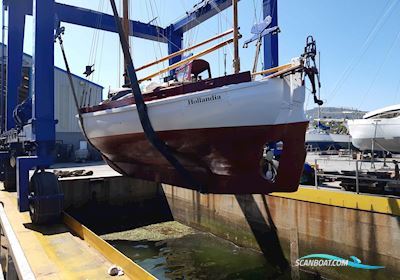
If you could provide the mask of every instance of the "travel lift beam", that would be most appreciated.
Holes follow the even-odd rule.
[[[2,140],[5,145],[0,153],[1,168],[3,172],[9,169],[11,176],[16,176],[16,183],[19,211],[27,211],[32,206],[38,205],[47,199],[55,203],[45,204],[51,208],[60,208],[61,195],[57,191],[57,187],[45,185],[50,184],[54,185],[54,180],[43,172],[43,176],[36,176],[32,185],[40,189],[34,196],[29,199],[32,189],[29,188],[29,170],[35,166],[38,171],[51,165],[54,161],[52,154],[55,142],[54,95],[54,55],[49,55],[54,53],[54,34],[55,22],[59,21],[117,33],[117,29],[113,16],[88,9],[57,3],[53,0],[3,0],[3,8],[8,10],[8,47],[7,60],[13,63],[7,63],[7,85],[6,100],[1,96],[0,104],[5,104],[6,109],[0,119],[5,122],[5,129],[2,133]],[[183,33],[232,5],[232,0],[203,0],[194,7],[184,18],[165,28],[136,21],[130,21],[130,35],[137,37],[165,43],[168,45],[168,54],[174,53],[182,48]],[[28,14],[33,16],[34,32],[33,58],[31,83],[32,103],[32,117],[29,123],[23,127],[23,132],[16,135],[13,111],[17,105],[18,95],[18,89],[21,83],[24,31],[25,18]],[[264,39],[264,68],[278,66],[277,35],[267,35]],[[272,15],[274,21],[277,21],[277,0],[263,0],[263,9],[264,15]],[[27,148],[32,155],[22,156],[20,150]],[[178,56],[169,60],[170,65],[178,61],[182,57]],[[10,159],[13,166],[9,166]]]

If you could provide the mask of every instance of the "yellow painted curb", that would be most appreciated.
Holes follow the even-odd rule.
[[[72,217],[64,212],[63,219],[64,223],[81,238],[87,242],[90,245],[96,249],[105,257],[112,263],[121,267],[126,275],[131,279],[146,280],[156,280],[156,278],[113,247],[90,230],[81,224]]]
[[[288,193],[272,193],[269,195],[273,196],[297,200],[322,204],[347,208],[394,215],[396,216],[400,216],[400,199],[389,197],[385,197],[361,194],[357,194],[348,192],[341,192],[333,190],[315,189],[303,187],[299,187],[298,192]]]

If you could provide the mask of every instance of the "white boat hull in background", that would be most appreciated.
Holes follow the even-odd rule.
[[[310,145],[314,148],[318,148],[321,150],[327,150],[331,148],[340,149],[346,149],[348,148],[350,143],[351,143],[351,139],[350,135],[342,134],[327,133],[322,131],[321,132],[315,131],[311,130],[313,131],[307,131],[306,136],[306,145]]]
[[[347,122],[348,124],[349,131],[352,137],[352,142],[354,146],[363,151],[370,151],[373,147],[374,151],[387,151],[391,152],[400,153],[400,118],[394,118],[390,119],[364,119],[350,120]]]

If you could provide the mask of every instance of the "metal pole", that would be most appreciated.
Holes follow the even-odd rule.
[[[359,194],[359,169],[358,162],[360,161],[356,160],[356,193]]]
[[[227,54],[225,51],[224,56],[224,76],[228,75],[227,74]]]
[[[234,73],[237,73],[236,74],[240,72],[240,64],[239,49],[238,38],[239,40],[238,23],[238,0],[234,0],[232,1],[233,9],[233,14],[234,42],[234,59],[233,61]]]
[[[4,114],[6,118],[5,122],[6,124],[5,130],[9,130],[15,126],[13,115],[13,112],[18,103],[18,94],[22,79],[23,49],[26,5],[28,5],[29,1],[18,0],[20,1],[13,0],[15,1],[8,1],[8,16],[7,33],[8,37],[7,44],[6,81],[7,93],[5,99],[5,110]],[[48,56],[53,54],[53,53],[45,51]],[[52,26],[54,27],[54,16]],[[52,29],[53,33],[54,35],[54,29]]]
[[[1,71],[0,75],[1,82],[0,87],[1,85],[0,96],[0,114],[2,119],[0,121],[0,131],[2,132],[4,131],[5,123],[4,113],[5,105],[5,95],[4,72],[5,66],[4,68],[5,58],[5,7],[4,2],[2,5],[2,30],[1,39],[2,44],[1,61],[1,67],[0,71]]]
[[[125,38],[128,43],[128,44],[130,48],[129,41],[129,36],[130,32],[129,23],[129,5],[128,0],[123,0],[123,29],[125,34]],[[125,68],[124,75],[124,84],[126,85],[130,84],[129,78],[127,72],[127,65],[128,63],[126,59],[124,59],[124,70]]]
[[[317,159],[315,159],[315,165],[314,169],[315,177],[315,186],[318,190],[318,172],[317,163]]]
[[[349,158],[348,156],[349,160],[349,164],[352,158],[352,153],[350,141],[350,137],[349,136],[348,146]]]
[[[264,64],[263,69],[267,69],[279,66],[278,55],[278,34],[270,34],[264,35],[264,42],[263,46],[264,52]],[[263,0],[263,17],[271,16],[272,18],[271,26],[278,26],[278,14],[277,10],[278,8],[277,4],[277,0]]]
[[[255,73],[257,71],[257,67],[259,58],[259,55],[262,43],[262,39],[260,36],[259,38],[256,45],[256,54],[254,59],[252,73]]]
[[[318,76],[319,74],[318,82],[321,78],[321,74],[320,72],[321,66],[320,64],[321,60],[321,55],[319,50],[318,52]],[[318,129],[320,129],[319,124],[320,126],[321,116],[321,105],[318,105],[318,120],[319,126],[318,124]],[[321,100],[321,87],[319,86],[317,86],[318,94],[318,99]]]
[[[378,120],[376,120],[375,123],[375,127],[374,136],[372,140],[371,147],[371,168],[375,168],[374,159],[374,153],[375,141],[377,128],[377,124]]]

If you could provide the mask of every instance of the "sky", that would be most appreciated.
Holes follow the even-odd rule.
[[[390,105],[400,103],[400,76],[398,71],[400,64],[400,28],[399,24],[400,12],[400,1],[394,0],[375,1],[369,0],[358,1],[334,0],[278,0],[278,24],[281,30],[279,37],[279,63],[284,64],[303,53],[306,36],[313,35],[317,43],[317,48],[320,52],[321,96],[327,106],[336,106],[354,108],[368,111]],[[72,72],[81,76],[86,65],[95,63],[95,71],[90,80],[103,86],[106,94],[109,88],[119,87],[122,83],[122,57],[117,34],[87,28],[69,24],[62,24],[66,28],[64,43]],[[152,23],[160,26],[165,27],[183,17],[198,0],[131,0],[130,19],[148,22],[156,18]],[[232,11],[230,7],[218,15],[201,24],[184,35],[184,46],[205,40],[232,27]],[[137,38],[131,38],[131,43],[134,63],[137,67],[167,54],[167,45]],[[239,5],[239,21],[240,31],[243,36],[240,45],[251,36],[250,32],[252,24],[262,20],[262,0],[240,0]],[[224,53],[227,58],[227,72],[232,73],[232,45],[204,57],[211,65],[213,76],[224,75]],[[83,7],[111,14],[111,7],[108,0],[57,0],[57,2]],[[251,70],[255,52],[255,45],[251,44],[247,49],[240,48],[241,70]],[[24,52],[32,55],[32,17],[27,17],[25,29]],[[55,45],[55,66],[65,68],[58,45]],[[165,63],[138,73],[139,78],[165,67]],[[307,98],[306,109],[315,107],[311,98]],[[193,52],[196,52],[213,45],[212,43]]]

